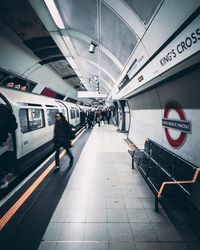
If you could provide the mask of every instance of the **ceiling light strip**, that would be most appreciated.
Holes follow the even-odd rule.
[[[55,23],[59,29],[65,29],[65,27],[62,20],[57,8],[54,2],[54,0],[44,0],[45,3],[47,7],[48,8],[51,15]]]

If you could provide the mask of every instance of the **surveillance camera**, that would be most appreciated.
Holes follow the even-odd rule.
[[[94,53],[95,51],[95,49],[97,45],[95,42],[91,41],[90,45],[89,50],[90,53]]]
[[[94,53],[95,50],[95,46],[92,44],[90,44],[89,51],[90,53]]]

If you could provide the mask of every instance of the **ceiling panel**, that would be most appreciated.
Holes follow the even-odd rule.
[[[75,77],[71,78],[67,80],[70,84],[76,88],[80,87],[80,81],[78,77]]]
[[[155,11],[158,6],[163,0],[123,0],[136,14],[141,20],[143,23],[148,24],[148,23],[153,15]]]
[[[104,46],[113,53],[118,60],[119,60],[124,66],[138,41],[136,36],[134,32],[129,28],[126,23],[108,7],[103,4],[102,3],[102,7],[101,11],[102,15],[101,20],[101,27],[102,37],[101,41],[103,45]]]
[[[50,65],[63,77],[64,77],[68,75],[74,74],[74,70],[70,67],[66,60],[62,60],[55,62],[51,62]]]
[[[41,22],[26,0],[22,0],[18,1],[14,0],[11,0],[7,1],[1,1],[0,12],[0,16],[1,20],[9,26],[16,34],[24,40],[22,41],[28,40],[32,38],[46,36],[50,35],[49,34],[42,23]]]
[[[74,30],[89,36],[90,37],[95,40],[97,40],[97,1],[95,0],[69,0],[65,1],[61,0],[55,0],[55,2],[59,11],[61,15],[66,28]]]

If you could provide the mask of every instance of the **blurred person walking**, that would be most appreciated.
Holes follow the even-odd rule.
[[[63,114],[64,113],[56,113],[55,117],[56,119],[56,121],[54,131],[54,137],[55,149],[56,153],[55,154],[56,168],[57,170],[60,169],[60,163],[59,158],[60,148],[62,147],[66,150],[66,154],[69,156],[70,160],[69,167],[72,167],[74,158],[70,148],[72,147],[71,142],[72,139],[74,139],[74,132],[72,131],[72,127],[73,127],[65,118]]]

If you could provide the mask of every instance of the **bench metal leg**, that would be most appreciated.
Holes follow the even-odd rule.
[[[132,156],[132,169],[134,169],[134,160]]]
[[[159,212],[159,205],[158,207],[159,203],[158,205],[159,201],[158,198],[155,194],[155,212]]]

